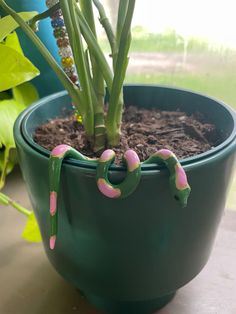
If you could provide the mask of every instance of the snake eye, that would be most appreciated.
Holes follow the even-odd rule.
[[[176,195],[174,195],[175,200],[179,201],[181,199]]]

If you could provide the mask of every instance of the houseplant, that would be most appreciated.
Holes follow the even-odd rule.
[[[123,200],[108,199],[98,192],[95,180],[96,166],[90,161],[67,160],[63,165],[58,203],[59,229],[57,246],[52,252],[48,245],[50,217],[48,212],[49,202],[49,181],[48,174],[49,152],[33,141],[33,134],[36,127],[47,120],[62,114],[62,109],[72,101],[77,105],[87,132],[94,150],[99,152],[103,149],[107,135],[109,144],[115,145],[119,134],[119,126],[121,107],[114,105],[112,113],[118,120],[108,120],[109,133],[105,133],[104,116],[101,112],[101,102],[97,102],[95,115],[86,115],[84,98],[89,99],[89,90],[85,72],[88,64],[82,50],[77,51],[76,40],[81,44],[80,37],[76,38],[71,33],[70,40],[72,47],[81,58],[77,60],[80,82],[85,95],[82,100],[78,93],[76,77],[73,76],[74,86],[44,49],[39,48],[62,80],[68,90],[70,97],[65,93],[56,94],[40,101],[21,115],[15,125],[15,136],[20,162],[32,202],[40,226],[46,253],[50,261],[58,272],[74,285],[82,290],[91,302],[111,313],[151,313],[171,300],[176,290],[193,278],[204,266],[209,256],[224,205],[228,185],[235,159],[236,139],[235,114],[225,105],[213,99],[194,93],[177,89],[151,86],[129,86],[124,88],[125,103],[149,107],[154,104],[161,109],[175,110],[179,108],[189,113],[196,110],[211,117],[211,121],[220,129],[223,137],[219,145],[205,153],[182,160],[182,164],[187,172],[192,191],[188,206],[182,209],[170,195],[168,185],[168,172],[154,164],[142,165],[142,174],[140,182],[133,194]],[[132,1],[121,1],[118,22],[123,27],[118,36],[120,42],[124,43],[113,64],[115,68],[119,64],[113,83],[110,82],[110,73],[97,45],[91,30],[93,24],[88,28],[74,1],[60,1],[69,36],[73,27],[79,28],[74,14],[76,9],[79,16],[79,24],[96,60],[103,60],[97,66],[101,66],[98,76],[102,73],[105,77],[111,102],[120,104],[123,78],[127,63],[123,64],[123,60],[127,55],[129,26]],[[4,1],[0,1],[1,5],[13,16],[38,46],[41,45],[30,29],[6,6]],[[111,168],[112,181],[117,183],[125,177],[125,168],[121,166]],[[80,1],[84,15],[91,18],[90,1]],[[94,1],[99,9],[100,14],[105,14],[99,1]],[[114,37],[109,37],[112,46]],[[102,21],[108,21],[103,15]],[[94,122],[89,119],[96,116]],[[88,105],[89,111],[94,110]],[[82,68],[85,73],[80,74]]]
[[[0,59],[5,61],[0,63],[0,204],[9,205],[13,207],[28,217],[26,226],[22,235],[24,239],[31,241],[40,241],[40,236],[35,218],[33,212],[26,209],[3,193],[2,192],[6,179],[6,175],[12,171],[17,162],[16,153],[16,149],[13,136],[13,127],[15,120],[21,111],[22,111],[30,104],[38,99],[38,95],[36,89],[28,81],[38,75],[39,75],[39,71],[24,55],[17,36],[14,30],[18,26],[11,17],[9,16],[0,19]],[[30,13],[20,13],[23,19],[28,20],[37,14],[35,11]]]
[[[18,36],[21,43],[22,48],[27,58],[29,58],[34,65],[40,70],[41,75],[34,78],[33,83],[41,97],[51,94],[58,91],[63,90],[63,87],[54,73],[52,69],[48,66],[47,62],[43,59],[35,46],[31,42],[19,27],[16,31]],[[57,47],[56,43],[53,39],[52,27],[49,20],[44,20],[40,25],[39,29],[37,33],[39,37],[57,61],[58,63],[60,60],[57,51]],[[40,1],[22,0],[21,1],[9,0],[8,3],[12,8],[18,12],[33,11],[36,15],[38,11],[39,12],[46,10],[46,5],[44,1]],[[0,7],[0,16],[4,17],[5,13]],[[45,84],[45,79],[50,79],[51,84]]]

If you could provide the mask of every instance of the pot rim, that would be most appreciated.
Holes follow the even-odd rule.
[[[141,84],[129,85],[125,85],[125,87],[142,87],[146,86],[156,88],[154,87],[159,87],[168,90],[175,90],[204,97],[215,102],[224,107],[226,111],[230,114],[234,123],[233,129],[230,135],[219,145],[203,153],[190,157],[184,159],[180,159],[180,163],[184,166],[190,166],[194,164],[202,163],[209,159],[215,159],[216,155],[222,151],[226,153],[228,146],[236,145],[236,114],[231,107],[230,107],[223,102],[213,97],[210,97],[200,93],[195,92],[191,90],[166,86],[159,85]],[[69,93],[65,91],[61,91],[45,97],[37,101],[23,111],[18,117],[15,123],[14,128],[14,133],[17,134],[17,129],[20,130],[25,143],[26,143],[40,154],[48,158],[50,155],[50,151],[44,148],[35,142],[33,140],[29,133],[27,132],[26,125],[31,113],[36,109],[41,106],[46,102],[53,100],[59,97],[64,96]],[[83,161],[67,158],[65,162],[78,167],[94,169],[97,168],[95,164],[89,161]],[[156,164],[146,164],[141,166],[142,170],[148,171],[161,169],[164,167]],[[110,169],[113,170],[124,171],[125,167],[123,166],[111,165]]]

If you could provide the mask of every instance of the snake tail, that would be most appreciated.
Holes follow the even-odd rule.
[[[49,243],[52,250],[55,248],[56,238],[58,226],[58,214],[57,205],[60,182],[61,167],[64,157],[70,157],[74,158],[78,160],[91,160],[68,145],[63,144],[55,147],[52,151],[50,155],[49,164],[49,175],[50,197],[50,239]]]

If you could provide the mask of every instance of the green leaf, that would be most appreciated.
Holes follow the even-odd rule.
[[[7,36],[17,28],[19,27],[19,26],[12,17],[8,15],[0,19],[0,42],[3,41],[6,36]],[[24,21],[28,21],[38,14],[36,11],[32,11],[34,12],[22,12],[18,13]]]
[[[13,169],[17,161],[15,145],[13,135],[13,126],[16,119],[19,114],[25,107],[29,105],[34,101],[38,99],[38,95],[36,90],[32,84],[28,83],[25,83],[13,88],[13,95],[14,99],[0,101],[0,175],[0,189],[4,186],[5,182],[6,175],[10,173]]]
[[[14,167],[17,163],[16,153],[16,149],[15,148],[11,148],[9,152],[9,157],[8,161],[6,165],[6,175],[7,175],[12,171]],[[6,154],[5,148],[2,148],[0,151],[0,173],[4,172],[5,171],[4,160],[6,159],[5,156],[5,152]],[[4,181],[3,184],[4,186]]]
[[[31,242],[41,242],[42,240],[39,228],[34,214],[33,211],[29,211],[29,210],[24,208],[19,204],[6,195],[0,192],[0,204],[6,205],[7,206],[11,206],[26,216],[27,216],[27,221],[24,229],[22,235],[23,239],[24,239]]]
[[[24,56],[23,50],[22,49],[17,35],[16,32],[12,32],[14,33],[9,34],[6,38],[1,44],[13,49],[20,53],[20,54]]]
[[[0,145],[1,149],[0,154],[0,168],[1,172],[0,181],[0,190],[4,186],[5,180],[6,175],[13,169],[15,163],[15,159],[13,155],[14,153],[10,151],[15,148],[15,144],[13,136],[13,126],[16,119],[20,112],[24,109],[24,105],[19,104],[15,100],[11,99],[12,100],[6,100],[0,101]],[[12,153],[12,158],[10,157]]]
[[[31,83],[27,82],[17,86],[12,89],[13,95],[14,100],[18,103],[25,106],[26,107],[30,105],[35,101],[39,99],[39,97],[38,93],[36,89]]]
[[[12,48],[13,44],[13,37],[11,37],[11,45],[10,47],[5,44],[0,43],[0,60],[4,60],[4,62],[0,62],[0,92],[6,90],[30,80],[39,74],[39,70],[24,56],[18,51]],[[17,37],[15,35],[14,40],[15,44],[15,48],[19,50],[19,42]]]
[[[10,100],[6,100],[0,101],[0,145],[3,145],[10,148],[15,147],[15,145],[13,135],[13,126],[16,119],[20,112],[24,109],[24,105],[19,104],[19,103],[12,99]]]
[[[40,231],[34,214],[32,211],[28,217],[26,225],[22,234],[22,238],[30,242],[41,242],[42,240]]]

